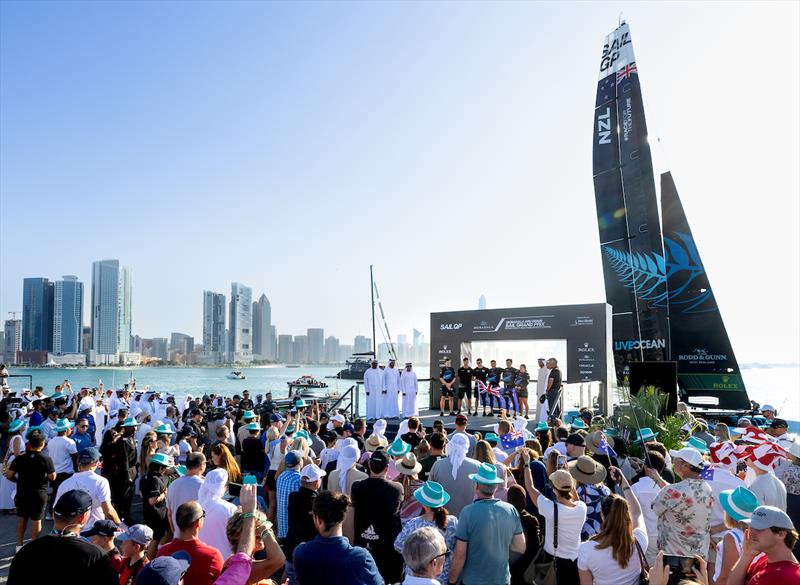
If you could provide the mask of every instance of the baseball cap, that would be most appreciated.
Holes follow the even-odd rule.
[[[577,433],[571,433],[566,440],[566,444],[571,445],[579,446],[581,447],[585,447],[585,440],[583,436]]]
[[[284,460],[286,467],[295,467],[301,462],[303,457],[301,452],[297,450],[293,450],[286,453]]]
[[[793,530],[794,528],[792,521],[786,513],[777,507],[769,506],[760,506],[754,510],[750,519],[750,524],[751,528],[759,529],[776,528],[788,530]]]
[[[184,551],[178,551],[174,555],[158,557],[154,559],[144,566],[139,573],[136,580],[136,585],[178,585],[191,563],[191,557]]]
[[[342,424],[344,424],[346,419],[343,415],[337,413],[331,417],[330,418],[331,421],[338,422]]]
[[[455,419],[455,423],[461,425],[466,424],[468,420],[466,416],[462,414],[458,414]]]
[[[370,457],[369,462],[370,468],[377,472],[381,471],[388,466],[389,462],[389,457],[387,453],[383,450],[379,450],[372,453]]]
[[[99,450],[95,447],[88,447],[81,450],[78,454],[78,464],[86,464],[95,462],[100,460],[101,456]]]
[[[315,464],[311,464],[304,467],[301,473],[301,480],[304,480],[308,482],[313,482],[321,478],[327,473]]]
[[[102,519],[96,521],[91,528],[80,533],[84,537],[90,537],[96,535],[111,537],[115,535],[119,527],[111,519]]]
[[[283,417],[278,413],[273,413],[270,418],[271,423],[279,422],[283,422]]]
[[[691,447],[685,447],[678,450],[669,450],[669,454],[673,459],[678,458],[695,467],[703,467],[703,457],[699,450]]]
[[[354,426],[350,423],[345,423],[342,428],[343,428],[343,431],[355,432],[355,430]]]
[[[64,517],[77,517],[92,508],[92,498],[87,491],[75,489],[66,492],[59,498],[54,507],[54,511],[56,515]]]
[[[148,526],[141,524],[137,524],[130,526],[120,534],[117,535],[116,540],[121,541],[129,540],[135,543],[145,546],[151,542],[153,538],[153,530]]]

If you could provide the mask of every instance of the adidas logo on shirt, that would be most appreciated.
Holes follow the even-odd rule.
[[[374,531],[372,524],[366,530],[362,532],[361,536],[364,540],[371,541],[376,541],[380,538],[378,534]]]

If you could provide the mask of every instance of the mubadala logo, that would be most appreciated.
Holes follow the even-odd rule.
[[[634,340],[618,341],[614,343],[614,351],[630,351],[642,349],[666,349],[666,340],[662,339],[651,339],[649,340]]]
[[[448,330],[458,330],[463,327],[463,323],[448,323],[446,324],[441,324],[439,329],[443,331]]]
[[[473,326],[473,331],[476,332],[491,331],[495,331],[496,325],[485,320],[481,320],[477,325]]]
[[[705,348],[696,348],[692,353],[679,355],[678,360],[697,364],[701,363],[706,364],[711,364],[722,361],[727,361],[727,354],[712,354]]]

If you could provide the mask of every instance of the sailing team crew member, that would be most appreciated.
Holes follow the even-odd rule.
[[[475,393],[476,412],[477,410],[479,395],[483,410],[483,416],[487,416],[486,411],[487,401],[491,410],[493,407],[493,399],[491,394],[485,390],[489,372],[488,368],[484,367],[481,357],[476,360],[476,366],[473,370],[473,375],[476,381],[480,382],[484,386],[484,390],[482,393],[479,389],[480,385],[476,384]],[[475,417],[478,414],[474,414]]]
[[[364,376],[364,385],[367,405],[366,414],[368,420],[376,420],[378,418],[378,410],[380,402],[381,392],[383,388],[383,373],[378,367],[378,360],[372,359],[370,368],[365,371]]]
[[[454,402],[454,386],[457,380],[456,373],[452,367],[450,358],[446,358],[440,372],[440,381],[441,385],[440,390],[440,416],[444,416],[445,397],[448,399],[450,408],[449,413],[451,415],[456,415],[453,410]]]
[[[418,388],[417,374],[412,371],[412,362],[405,362],[405,370],[400,374],[399,386],[402,393],[402,407],[403,417],[406,419],[413,416],[418,416],[417,398]]]
[[[515,382],[517,374],[517,369],[512,366],[513,362],[510,358],[506,360],[506,367],[502,372],[502,378],[504,386],[502,391],[501,402],[501,416],[504,416],[511,411],[512,405],[514,409],[514,417],[516,417],[519,409]]]
[[[472,390],[473,370],[469,365],[469,358],[464,357],[462,361],[462,366],[458,370],[459,386],[458,393],[457,414],[461,414],[461,403],[466,397],[467,409],[467,413],[472,415]],[[477,416],[477,400],[476,403],[476,411],[473,415]]]
[[[379,418],[399,418],[399,409],[398,405],[399,387],[400,372],[396,367],[396,362],[394,358],[390,358],[387,366],[383,371],[383,380],[381,397],[379,409]]]
[[[489,394],[490,400],[496,400],[498,407],[498,417],[502,408],[502,399],[499,394],[500,382],[503,371],[503,369],[498,367],[496,360],[491,360],[488,377],[488,386],[497,392],[495,395]],[[493,416],[495,415],[493,406],[491,406],[492,410],[489,416]]]

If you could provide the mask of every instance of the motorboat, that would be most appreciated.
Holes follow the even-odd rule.
[[[233,371],[227,375],[227,378],[233,380],[245,380],[246,376],[240,371]]]
[[[317,380],[313,376],[309,375],[304,375],[299,378],[293,381],[287,382],[287,384],[290,388],[300,388],[304,389],[309,388],[327,388],[328,385],[324,382]]]

